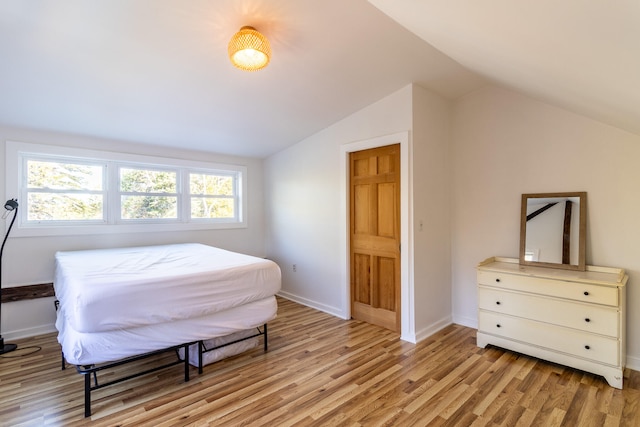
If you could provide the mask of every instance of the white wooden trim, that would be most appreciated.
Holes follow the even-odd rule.
[[[292,293],[280,290],[277,295],[283,298],[297,303],[305,306],[310,307],[323,312],[342,319],[346,320],[350,319],[348,317],[344,317],[344,312],[338,307],[331,306],[317,302],[317,301],[302,297]]]

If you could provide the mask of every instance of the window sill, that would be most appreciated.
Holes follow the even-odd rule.
[[[22,237],[57,236],[84,235],[118,234],[152,232],[165,232],[180,231],[203,230],[242,229],[247,227],[247,223],[221,223],[202,222],[198,223],[173,223],[151,224],[147,223],[141,224],[116,224],[92,225],[80,226],[76,225],[48,227],[43,226],[31,227],[19,227],[12,230],[11,237],[17,238]]]

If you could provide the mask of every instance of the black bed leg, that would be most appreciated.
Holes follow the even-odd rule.
[[[185,382],[189,382],[189,346],[187,343],[184,347],[184,354],[185,356],[184,361],[185,363],[184,368]]]
[[[267,352],[268,347],[267,330],[267,325],[265,322],[264,327],[264,352]]]
[[[66,365],[64,355],[64,354],[61,350],[61,370],[65,370],[66,369]]]
[[[199,341],[198,344],[198,374],[202,374],[203,372],[203,349],[204,345],[203,341]]]
[[[88,373],[84,373],[84,389],[85,387],[84,400],[85,412],[84,414],[85,418],[90,417],[91,415],[91,375]]]

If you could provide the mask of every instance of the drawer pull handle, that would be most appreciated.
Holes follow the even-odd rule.
[[[499,328],[502,326],[499,324],[497,324],[496,327]]]
[[[586,323],[590,322],[590,318],[585,318],[585,322],[588,322]]]
[[[502,303],[500,301],[496,301],[496,304],[499,305]]]
[[[590,346],[589,345],[585,345],[585,349],[588,350],[590,349]]]
[[[498,282],[502,281],[498,278],[497,277],[495,281]]]
[[[589,292],[588,291],[584,291],[584,295],[587,296],[589,295]]]

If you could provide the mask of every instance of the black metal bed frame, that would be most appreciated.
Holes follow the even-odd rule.
[[[256,329],[258,332],[252,335],[222,344],[209,348],[207,348],[203,340],[198,341],[198,373],[202,375],[203,369],[203,354],[211,351],[226,347],[230,345],[238,343],[255,337],[264,336],[263,345],[263,349],[265,353],[268,349],[267,330],[267,323],[265,323],[261,326],[263,327],[262,332],[258,326]]]
[[[84,376],[84,414],[85,418],[91,416],[91,391],[99,389],[167,368],[181,364],[184,364],[184,374],[185,382],[189,382],[189,347],[194,344],[198,344],[198,374],[202,374],[203,370],[203,354],[218,349],[243,341],[256,337],[264,336],[264,341],[263,348],[265,353],[268,349],[267,328],[267,324],[262,324],[262,330],[258,326],[255,334],[223,344],[209,348],[206,347],[204,340],[194,341],[122,359],[118,361],[95,365],[76,365],[76,371]],[[102,383],[98,382],[97,372],[147,358],[170,351],[175,351],[177,360],[155,367],[119,378]],[[66,363],[64,355],[61,351],[61,360],[62,370],[66,370]],[[180,360],[178,350],[184,349],[184,360]],[[94,380],[94,385],[91,384],[91,376]]]

